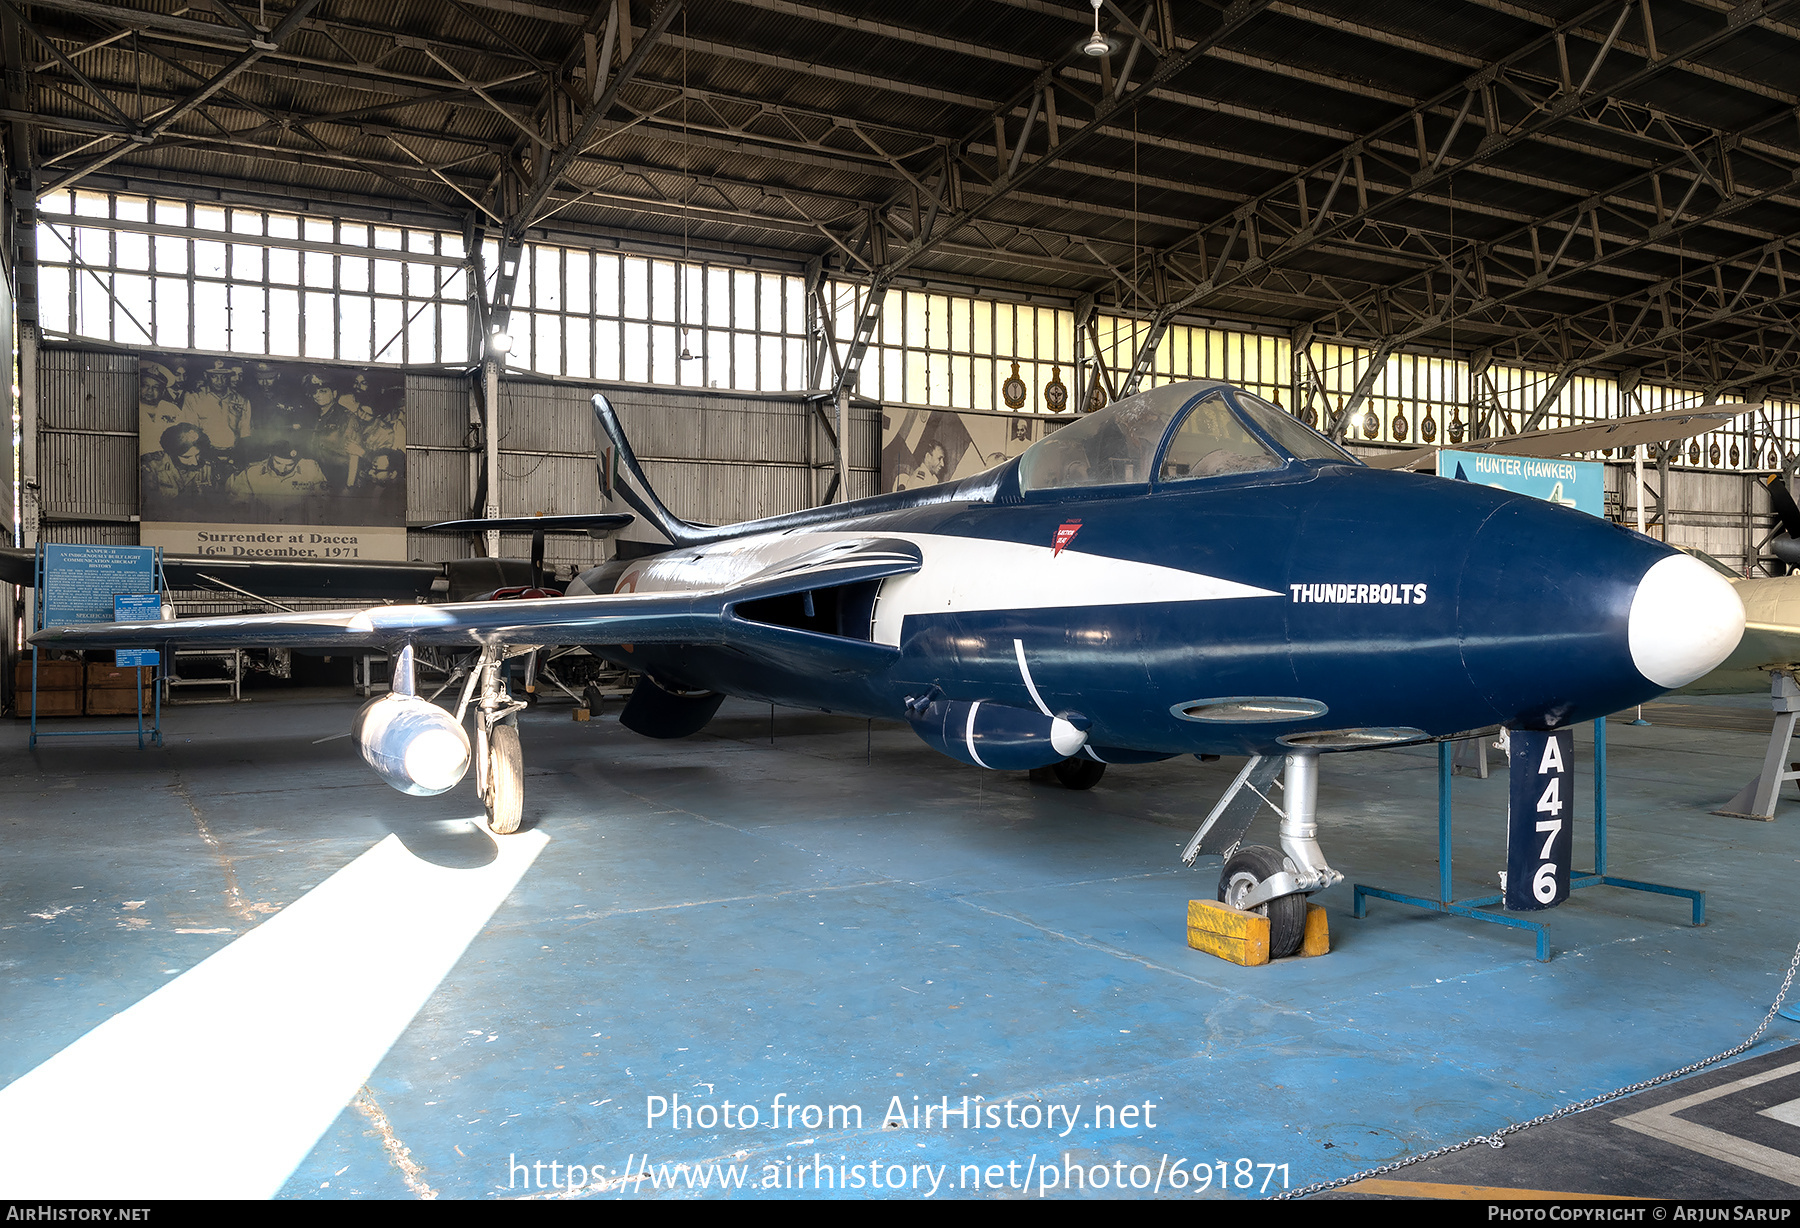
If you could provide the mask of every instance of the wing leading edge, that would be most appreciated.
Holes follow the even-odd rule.
[[[174,622],[111,623],[47,628],[30,637],[38,648],[95,649],[152,648],[167,645],[204,647],[363,648],[394,651],[403,645],[473,648],[491,645],[674,644],[727,646],[776,666],[839,673],[868,673],[884,668],[898,658],[898,649],[862,640],[758,621],[744,616],[739,608],[749,603],[917,572],[923,563],[918,547],[904,540],[872,538],[836,542],[784,562],[728,587],[682,592],[629,593],[533,600],[385,606],[356,610],[212,617]]]

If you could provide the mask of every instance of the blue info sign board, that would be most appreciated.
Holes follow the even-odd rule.
[[[43,543],[38,550],[34,591],[35,630],[50,627],[160,618],[162,580],[159,551],[153,547],[78,545]],[[138,703],[135,729],[44,732],[38,728],[38,652],[34,646],[30,746],[35,746],[40,737],[135,733],[141,750],[147,743],[161,746],[160,695],[155,698],[151,724],[146,727],[142,705]],[[117,651],[116,664],[122,667],[158,666],[158,651]]]
[[[114,599],[121,594],[155,593],[159,589],[155,548],[141,547],[46,544],[43,548],[39,628],[115,621]]]
[[[161,617],[162,602],[159,594],[151,593],[140,595],[115,595],[113,621],[119,622],[138,621],[158,621]],[[160,651],[152,649],[134,649],[130,650],[115,650],[115,664],[120,667],[133,667],[156,666],[160,661]]]
[[[1604,463],[1553,458],[1547,459],[1445,449],[1437,455],[1438,476],[1473,482],[1535,497],[1597,516],[1604,516]]]

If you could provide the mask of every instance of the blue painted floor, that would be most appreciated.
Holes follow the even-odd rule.
[[[1540,964],[1525,934],[1376,901],[1353,921],[1348,883],[1323,894],[1335,946],[1329,957],[1239,969],[1185,947],[1185,901],[1214,894],[1217,859],[1183,869],[1177,852],[1240,764],[1182,761],[1110,771],[1097,789],[1078,793],[943,760],[902,727],[779,711],[730,703],[704,735],[663,744],[549,704],[523,717],[528,826],[548,838],[536,861],[279,1192],[282,1197],[693,1197],[766,1193],[862,1197],[1248,1197],[1350,1175],[1679,1067],[1737,1044],[1763,1018],[1800,937],[1793,884],[1800,867],[1800,801],[1770,825],[1709,816],[1759,765],[1764,737],[1748,732],[1610,725],[1613,874],[1706,890],[1708,926],[1689,928],[1686,902],[1598,887],[1549,914],[1554,960]],[[314,690],[167,713],[168,749],[68,740],[27,752],[22,722],[0,729],[6,788],[0,798],[0,1086],[280,912],[392,833],[419,859],[470,870],[494,859],[470,784],[437,799],[406,799],[376,781],[345,737],[356,701]],[[1435,896],[1435,750],[1327,756],[1319,802],[1326,854],[1353,881]],[[1456,895],[1489,893],[1503,864],[1505,775],[1456,782]],[[1587,738],[1581,738],[1577,867],[1592,843]],[[1681,1164],[1661,1162],[1637,1192],[1680,1193]],[[1800,1025],[1779,1019],[1753,1057],[1797,1038]],[[227,1008],[201,1028],[258,1028]],[[242,1103],[245,1120],[284,1111],[280,1103]],[[1509,1184],[1546,1188],[1522,1171]]]

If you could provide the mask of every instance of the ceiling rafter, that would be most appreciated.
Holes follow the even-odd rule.
[[[1169,251],[1221,239],[1224,249],[1215,267],[1222,267],[1249,211],[1286,204],[1289,197],[1300,197],[1307,183],[1323,178],[1332,185],[1319,208],[1273,251],[1247,260],[1193,293],[1190,303],[1199,301],[1206,293],[1240,281],[1257,265],[1297,257],[1314,241],[1408,199],[1459,170],[1477,168],[1546,127],[1640,83],[1679,62],[1721,44],[1735,28],[1730,24],[1692,41],[1680,51],[1637,66],[1621,78],[1590,89],[1613,44],[1605,42],[1588,65],[1580,87],[1539,100],[1534,109],[1510,123],[1496,119],[1472,149],[1454,153],[1455,138],[1462,133],[1463,121],[1455,121],[1429,144],[1424,139],[1426,114],[1460,101],[1457,113],[1466,119],[1477,99],[1487,99],[1492,84],[1506,69],[1554,45],[1555,39],[1600,17],[1612,17],[1615,31],[1634,10],[1637,0],[1607,0],[1533,40],[1379,129],[1259,196],[1255,202],[1196,231]],[[1410,130],[1418,134],[1419,165],[1414,171],[1388,161],[1386,179],[1365,175],[1370,165],[1382,165],[1374,145],[1380,134]],[[1337,215],[1328,211],[1346,177],[1355,173],[1358,191],[1356,208]],[[1746,0],[1759,12],[1787,4],[1765,5],[1758,0]]]
[[[1206,149],[1202,147],[1195,151],[1229,158],[1250,165],[1265,164],[1254,155],[1225,149]],[[1159,147],[1182,148],[1184,143],[1160,141],[1154,136],[1139,136],[1140,143]],[[1170,98],[1186,105],[1195,105],[1199,100],[1172,95],[1169,91],[1161,90],[1155,92],[1158,98]],[[1538,183],[1544,182],[1537,177],[1508,173],[1507,177],[1520,181]],[[1129,134],[1121,130],[1106,130],[1104,134],[1120,139],[1129,139]],[[1064,68],[1064,75],[1079,76],[1074,69]],[[1230,195],[1214,191],[1213,195],[1222,199],[1230,199]],[[1068,126],[1076,121],[1064,118],[1058,126]],[[508,80],[516,81],[529,76],[529,74],[518,74]],[[408,43],[416,41],[409,36],[395,36]],[[415,76],[408,78],[415,83],[426,80]],[[499,114],[508,115],[504,108],[495,108]],[[1089,168],[1077,166],[1078,170],[1086,174]],[[1343,82],[1333,81],[1334,88],[1342,86]],[[1429,197],[1435,203],[1441,203],[1441,198]],[[516,124],[518,120],[509,116],[509,122]],[[1569,191],[1573,194],[1578,190],[1571,187]],[[1278,117],[1264,116],[1273,121]],[[1282,166],[1270,162],[1269,166]]]
[[[139,12],[136,0],[0,0],[29,19],[22,93],[10,93],[0,119],[47,181],[85,171],[99,182],[275,182],[305,196],[486,223],[549,223],[559,234],[703,231],[710,242],[758,245],[866,282],[966,277],[983,284],[1034,284],[1143,317],[1240,319],[1370,345],[1383,339],[1435,352],[1481,346],[1560,369],[1574,359],[1724,380],[1755,371],[1768,387],[1791,387],[1800,347],[1780,341],[1799,315],[1789,237],[1800,232],[1800,92],[1767,69],[1800,34],[1793,0],[1608,0],[1572,23],[1545,0],[1470,0],[1483,11],[1467,24],[1428,5],[1346,15],[1338,0],[1272,0],[1249,8],[1208,0],[1167,22],[1167,6],[1136,0],[1101,5],[1114,52],[1098,61],[1074,54],[1093,17],[1082,0],[995,0],[931,20],[843,0],[725,0],[649,37],[657,0],[453,0],[429,14],[382,12],[364,0],[331,0],[305,13],[278,48],[257,48],[256,9],[242,3]],[[1223,12],[1244,18],[1228,36],[1211,36]]]

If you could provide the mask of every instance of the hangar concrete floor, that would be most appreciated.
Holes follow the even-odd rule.
[[[1188,759],[1112,771],[1089,793],[963,767],[934,755],[904,727],[779,711],[731,703],[704,735],[662,744],[548,704],[525,717],[526,831],[495,850],[469,784],[431,800],[399,797],[367,772],[344,737],[357,702],[340,692],[302,691],[167,712],[168,748],[139,752],[128,741],[67,739],[28,752],[23,722],[6,726],[0,886],[0,1195],[275,1193],[283,1197],[688,1197],[758,1191],[846,1196],[1255,1196],[1352,1174],[1654,1076],[1733,1046],[1763,1018],[1800,937],[1792,889],[1800,863],[1800,804],[1771,825],[1709,816],[1757,767],[1764,738],[1744,730],[1610,725],[1613,872],[1707,891],[1707,927],[1690,928],[1685,901],[1592,888],[1548,916],[1555,958],[1541,965],[1524,934],[1375,901],[1354,921],[1348,884],[1324,893],[1335,948],[1328,957],[1239,969],[1184,946],[1185,900],[1213,894],[1216,858],[1184,870],[1176,853],[1235,768]],[[1649,1095],[1659,1105],[1765,1067],[1780,1072],[1730,1124],[1726,1094],[1707,1101],[1711,1127],[1788,1158],[1765,1172],[1614,1124],[1634,1100],[1389,1176],[1426,1192],[1434,1182],[1595,1194],[1785,1198],[1800,1180],[1800,1078],[1780,1052],[1800,1027],[1781,1018],[1744,1060]],[[1435,895],[1435,756],[1428,748],[1328,757],[1321,775],[1325,849],[1352,881]],[[1501,862],[1505,777],[1456,781],[1458,896],[1487,891]],[[1591,844],[1591,771],[1583,736],[1577,864]],[[1725,725],[1761,725],[1763,699],[1713,701]]]

